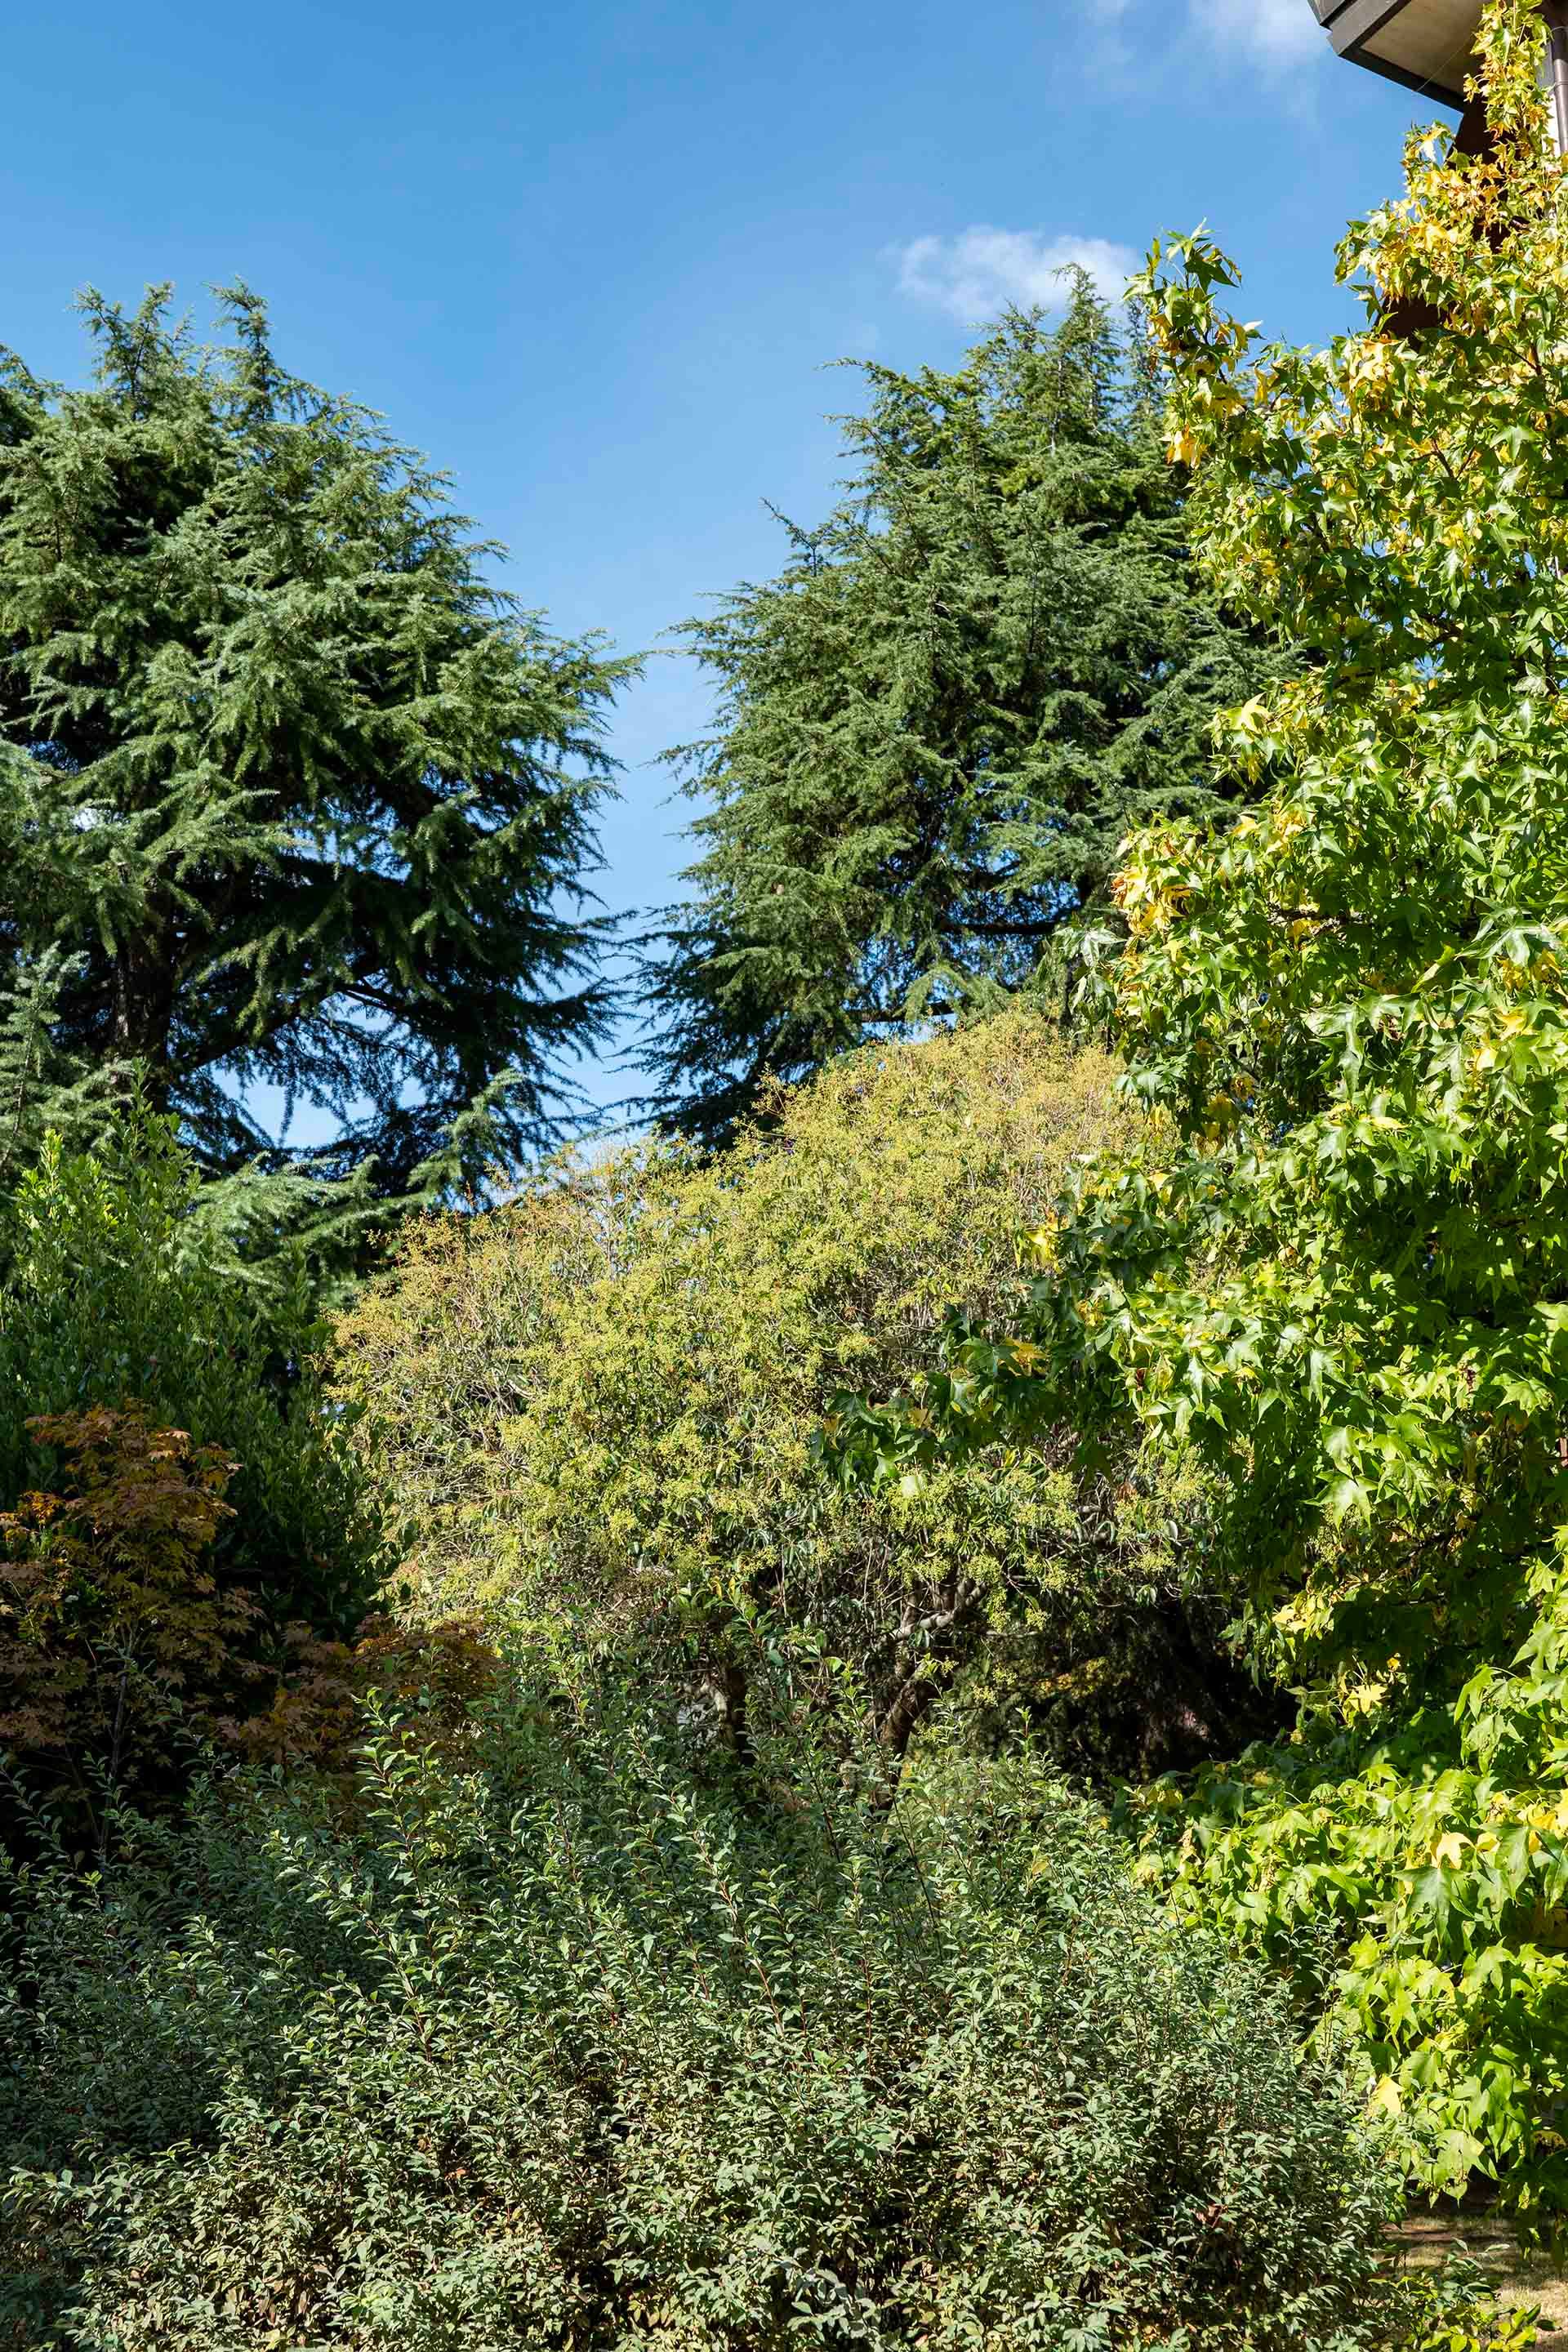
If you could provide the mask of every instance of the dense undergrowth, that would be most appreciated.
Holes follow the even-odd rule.
[[[811,1419],[848,1364],[915,1348],[955,1276],[911,1273],[932,1200],[981,1300],[1014,1278],[1014,1232],[1083,1143],[1117,1129],[1107,1065],[1019,1019],[846,1066],[724,1169],[655,1153],[570,1173],[466,1228],[437,1223],[343,1328],[339,1359],[398,1408],[346,1416],[298,1380],[279,1404],[374,1533],[380,1515],[428,1526],[431,1550],[410,1549],[404,1621],[226,1642],[247,1539],[234,1458],[132,1395],[33,1430],[56,1481],[10,1514],[6,1670],[77,1727],[74,1773],[36,1736],[9,1782],[0,1941],[0,2342],[34,2352],[252,2352],[252,2347],[762,2347],[798,2341],[873,2346],[1343,2347],[1522,2342],[1450,2287],[1399,2281],[1383,2262],[1398,2180],[1332,2047],[1302,2061],[1289,1992],[1213,1936],[1167,1923],[1100,1814],[1016,1746],[1019,1710],[1050,1747],[1103,1762],[1201,1548],[1200,1489],[1161,1486],[1130,1460],[1095,1517],[1061,1456],[999,1459],[977,1504],[949,1496],[953,1556],[968,1525],[993,1543],[994,1591],[956,1643],[921,1654],[931,1698],[894,1750],[879,1651],[889,1617],[929,1597],[928,1518],[833,1488],[810,1455]],[[98,1297],[105,1390],[142,1360],[116,1339],[129,1291],[112,1216],[88,1240],[61,1317]],[[628,1492],[679,1565],[626,1602],[606,1572]],[[227,1712],[195,1669],[204,1629],[239,1696]],[[688,1462],[683,1492],[635,1478],[641,1452]],[[199,1352],[165,1407],[202,1429]],[[543,1503],[559,1476],[575,1498],[570,1546]],[[56,1180],[118,1199],[100,1165]],[[755,1581],[771,1556],[803,1561],[797,1580]],[[682,1421],[682,1368],[709,1406]]]
[[[1390,2269],[1385,2232],[1406,2194],[1487,2180],[1524,2232],[1561,2246],[1568,2225],[1568,939],[1562,415],[1568,408],[1568,177],[1546,142],[1532,8],[1492,0],[1483,44],[1493,141],[1479,156],[1412,151],[1408,194],[1352,234],[1372,320],[1325,353],[1264,352],[1215,303],[1230,268],[1201,236],[1155,258],[1142,290],[1215,583],[1246,625],[1308,647],[1310,667],[1228,723],[1228,830],[1163,817],[1123,847],[1118,936],[1083,936],[1077,1033],[1023,1011],[837,1061],[710,1155],[663,1138],[552,1161],[500,1205],[414,1219],[331,1331],[280,1229],[256,1248],[216,1222],[170,1129],[132,1110],[90,1155],[49,1140],[0,1212],[0,2339],[10,2352],[768,2351],[795,2341],[914,2352],[1466,2352],[1527,2343],[1529,2325]]]
[[[52,1139],[0,1206],[0,1508],[28,1486],[47,1486],[55,1465],[52,1450],[31,1425],[37,1417],[134,1402],[154,1421],[184,1428],[195,1446],[220,1444],[233,1458],[232,1516],[216,1538],[221,1573],[250,1590],[277,1622],[300,1618],[324,1630],[351,1631],[377,1591],[386,1565],[378,1527],[347,1454],[320,1409],[320,1370],[328,1330],[303,1265],[275,1260],[262,1275],[247,1273],[218,1224],[205,1215],[199,1177],[176,1141],[174,1122],[131,1115],[91,1152],[69,1153]]]
[[[1016,1761],[916,1782],[889,1811],[844,1790],[835,1762],[789,1727],[786,1700],[758,1735],[796,1796],[781,1813],[656,1722],[549,1696],[497,1709],[462,1771],[392,1728],[370,1732],[352,1794],[307,1780],[201,1783],[178,1818],[120,1821],[114,1866],[91,1881],[47,1869],[10,1879],[0,2032],[0,2131],[11,2168],[0,2199],[0,2342],[142,2352],[340,2345],[377,2352],[654,2346],[763,2352],[790,2344],[1079,2352],[1091,2345],[1335,2352],[1387,2345],[1433,2301],[1379,2268],[1395,2185],[1332,2067],[1299,2065],[1280,1991],[1211,1938],[1166,1926],[1084,1803]]]
[[[108,1806],[120,1790],[172,1794],[200,1742],[268,1710],[285,1664],[301,1644],[342,1642],[372,1607],[387,1563],[378,1515],[322,1393],[321,1365],[325,1333],[302,1269],[273,1265],[263,1280],[247,1276],[201,1210],[198,1182],[167,1124],[133,1113],[97,1152],[71,1155],[52,1139],[0,1211],[0,1745],[72,1840],[102,1847]]]

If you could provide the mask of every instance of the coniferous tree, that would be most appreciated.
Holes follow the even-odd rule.
[[[427,1192],[472,1176],[487,1156],[531,1149],[555,1133],[567,1095],[561,1058],[595,1043],[606,1015],[589,892],[595,800],[608,782],[601,716],[626,669],[591,640],[563,644],[485,580],[486,557],[436,474],[362,408],[288,375],[274,359],[263,304],[242,287],[219,296],[232,345],[217,352],[195,343],[158,288],[131,314],[90,293],[81,302],[99,352],[96,383],[79,392],[40,382],[11,353],[0,367],[0,1118],[17,1138],[48,1121],[79,1130],[135,1083],[157,1108],[174,1111],[202,1166],[219,1175],[285,1157],[247,1104],[262,1087],[323,1107],[342,1123],[338,1140],[288,1160],[330,1175],[369,1159],[378,1195]]]
[[[1101,896],[1129,824],[1159,812],[1212,814],[1220,805],[1205,759],[1215,711],[1247,699],[1278,667],[1263,638],[1229,622],[1192,564],[1136,322],[1116,317],[1080,276],[1060,324],[1010,311],[954,373],[866,366],[868,413],[844,421],[854,472],[847,497],[818,531],[790,530],[790,558],[776,580],[742,587],[684,635],[718,688],[717,733],[671,755],[702,811],[688,902],[668,911],[650,983],[658,1015],[647,1055],[659,1111],[672,1124],[712,1139],[752,1106],[766,1077],[797,1078],[851,1045],[943,1012],[983,1011],[1026,982],[1060,921]]]

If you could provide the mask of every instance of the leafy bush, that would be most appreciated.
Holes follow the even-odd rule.
[[[61,1820],[89,1828],[101,1855],[117,1792],[165,1793],[204,1743],[218,1740],[254,1759],[301,1763],[341,1774],[358,1745],[366,1697],[417,1706],[429,1736],[461,1744],[470,1706],[492,1688],[500,1663],[476,1627],[454,1622],[418,1629],[367,1619],[353,1643],[326,1640],[298,1621],[278,1633],[247,1590],[213,1570],[212,1548],[233,1507],[223,1498],[237,1466],[217,1446],[194,1447],[185,1432],[153,1427],[143,1406],[36,1418],[30,1432],[62,1465],[64,1492],[25,1494],[14,1513],[0,1513],[0,1748],[23,1768],[29,1800],[45,1799]]]
[[[352,1781],[363,1738],[367,1704],[411,1715],[421,1738],[452,1758],[467,1753],[472,1743],[474,1714],[504,1683],[504,1663],[477,1620],[410,1624],[394,1617],[366,1618],[352,1642],[324,1641],[301,1625],[290,1626],[268,1707],[221,1727],[228,1743],[245,1758],[279,1766],[307,1766],[342,1783]]]
[[[773,1813],[690,1778],[689,1756],[614,1712],[596,1722],[553,1701],[495,1716],[477,1770],[460,1774],[386,1728],[366,1745],[353,1825],[299,1783],[205,1785],[182,1824],[123,1825],[119,1858],[101,1876],[12,1875],[10,1962],[0,1995],[0,2326],[29,2352],[249,2352],[268,2343],[401,2352],[640,2346],[762,2352],[796,2343],[1068,2352],[1128,2344],[1224,2352],[1347,2352],[1394,2341],[1403,2292],[1379,2275],[1391,2176],[1328,2069],[1299,2070],[1280,1996],[1204,1936],[1174,1934],[1126,1881],[1120,1853],[1081,1805],[1022,1766],[910,1789],[890,1811],[858,1802],[805,1764],[793,1809]]]
[[[100,1777],[110,1790],[142,1777],[169,1752],[171,1719],[194,1726],[215,1699],[231,1699],[253,1665],[256,1606],[243,1590],[219,1584],[203,1559],[230,1509],[222,1497],[234,1466],[216,1447],[193,1448],[185,1433],[150,1427],[144,1410],[95,1407],[83,1413],[34,1419],[30,1433],[66,1465],[66,1493],[25,1495],[13,1513],[0,1513],[0,1745],[50,1778],[93,1814]]]
[[[299,1618],[324,1633],[350,1633],[378,1588],[381,1544],[356,1464],[322,1398],[318,1367],[324,1336],[305,1276],[274,1262],[265,1283],[252,1276],[204,1215],[199,1186],[167,1123],[129,1116],[98,1151],[72,1156],[53,1140],[0,1213],[0,1509],[14,1506],[26,1490],[56,1486],[61,1465],[40,1433],[47,1417],[132,1404],[144,1409],[150,1423],[184,1431],[196,1450],[216,1445],[236,1464],[209,1566],[222,1584],[245,1587],[277,1625]]]
[[[961,1669],[984,1663],[973,1704],[993,1722],[1026,1696],[1078,1744],[1103,1737],[1161,1762],[1201,1749],[1215,1716],[1214,1677],[1173,1594],[1183,1544],[1200,1526],[1193,1491],[1170,1475],[1156,1490],[1128,1463],[1102,1479],[1075,1478],[1065,1433],[1039,1462],[1000,1444],[960,1476],[854,1496],[833,1489],[812,1454],[835,1393],[850,1381],[896,1381],[956,1300],[984,1313],[1016,1293],[1018,1230],[1034,1223],[1078,1153],[1131,1129],[1103,1055],[1070,1053],[1047,1024],[1016,1013],[961,1034],[850,1057],[774,1105],[773,1123],[709,1163],[656,1142],[594,1165],[573,1164],[496,1213],[427,1222],[338,1329],[341,1391],[362,1413],[354,1433],[388,1513],[405,1527],[406,1573],[431,1611],[504,1607],[570,1644],[662,1626],[743,1746],[747,1677],[760,1641],[791,1635],[846,1665],[892,1760]],[[826,1666],[805,1675],[822,1705],[847,1691]]]
[[[1189,1788],[1164,1782],[1132,1801],[1146,1839],[1142,1875],[1165,1889],[1177,1917],[1225,1929],[1236,1941],[1284,1965],[1321,2007],[1321,2039],[1350,2053],[1373,2105],[1399,2126],[1410,2171],[1427,2189],[1460,2191],[1474,2170],[1497,2176],[1524,2234],[1562,2241],[1568,2182],[1562,2122],[1568,2095],[1568,1806],[1559,1788],[1521,1785],[1480,1769],[1449,1723],[1418,1720],[1394,1734],[1321,1728],[1294,1744],[1254,1748],[1229,1767],[1205,1768]]]

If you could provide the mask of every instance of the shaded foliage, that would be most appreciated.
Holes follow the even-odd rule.
[[[224,1496],[238,1467],[218,1446],[194,1447],[185,1432],[151,1426],[144,1406],[36,1417],[28,1433],[57,1464],[61,1492],[30,1492],[0,1518],[0,1738],[15,1830],[49,1838],[51,1822],[104,1853],[118,1801],[169,1797],[215,1748],[330,1775],[351,1775],[369,1703],[414,1710],[422,1735],[455,1754],[464,1749],[471,1709],[498,1685],[501,1662],[476,1622],[410,1626],[370,1617],[349,1641],[327,1639],[301,1620],[280,1628],[214,1556],[215,1540],[236,1513]]]
[[[84,1809],[101,1843],[104,1803],[121,1787],[154,1784],[167,1769],[176,1734],[210,1728],[215,1706],[234,1705],[242,1683],[255,1676],[256,1604],[241,1588],[218,1584],[205,1557],[230,1508],[223,1497],[235,1466],[216,1445],[194,1449],[185,1433],[150,1427],[144,1409],[96,1407],[79,1413],[34,1417],[28,1433],[61,1464],[63,1492],[30,1492],[0,1518],[0,1748],[23,1765],[35,1786],[46,1776],[50,1798]]]
[[[222,1222],[210,1218],[199,1176],[163,1120],[121,1118],[92,1153],[69,1153],[53,1138],[0,1210],[0,1509],[14,1509],[24,1492],[54,1486],[60,1458],[47,1420],[96,1407],[139,1409],[148,1425],[184,1432],[196,1453],[216,1446],[236,1465],[210,1564],[222,1584],[244,1587],[276,1626],[299,1618],[324,1633],[349,1633],[360,1622],[380,1582],[381,1538],[353,1459],[321,1394],[319,1363],[325,1335],[303,1266],[280,1255],[263,1282],[237,1260]]]
[[[365,1747],[355,1825],[339,1822],[301,1786],[200,1790],[184,1825],[123,1827],[123,1858],[93,1881],[46,1870],[10,1885],[11,1967],[0,1993],[0,2332],[28,2352],[245,2352],[271,2337],[375,2352],[658,2345],[690,2352],[763,2352],[798,2343],[1070,2352],[1126,2342],[1224,2352],[1368,2352],[1403,2338],[1412,2294],[1380,2273],[1389,2175],[1330,2071],[1299,2071],[1279,1997],[1206,1938],[1163,1928],[1092,1816],[1027,1769],[910,1790],[890,1815],[861,1806],[804,1767],[803,1801],[784,1816],[735,1804],[632,1716],[581,1714],[557,1698],[497,1716],[476,1772],[458,1777],[384,1730]]]
[[[229,1744],[246,1758],[294,1770],[304,1767],[349,1786],[365,1734],[366,1708],[376,1707],[401,1718],[407,1738],[427,1743],[452,1758],[462,1758],[470,1747],[475,1717],[507,1680],[504,1664],[479,1619],[410,1623],[393,1616],[371,1615],[349,1641],[326,1641],[302,1623],[289,1628],[268,1706],[221,1728]]]

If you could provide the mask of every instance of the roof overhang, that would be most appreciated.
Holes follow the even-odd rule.
[[[1339,54],[1401,83],[1442,104],[1462,109],[1464,79],[1473,68],[1473,48],[1481,16],[1481,0],[1310,0],[1315,14]]]

